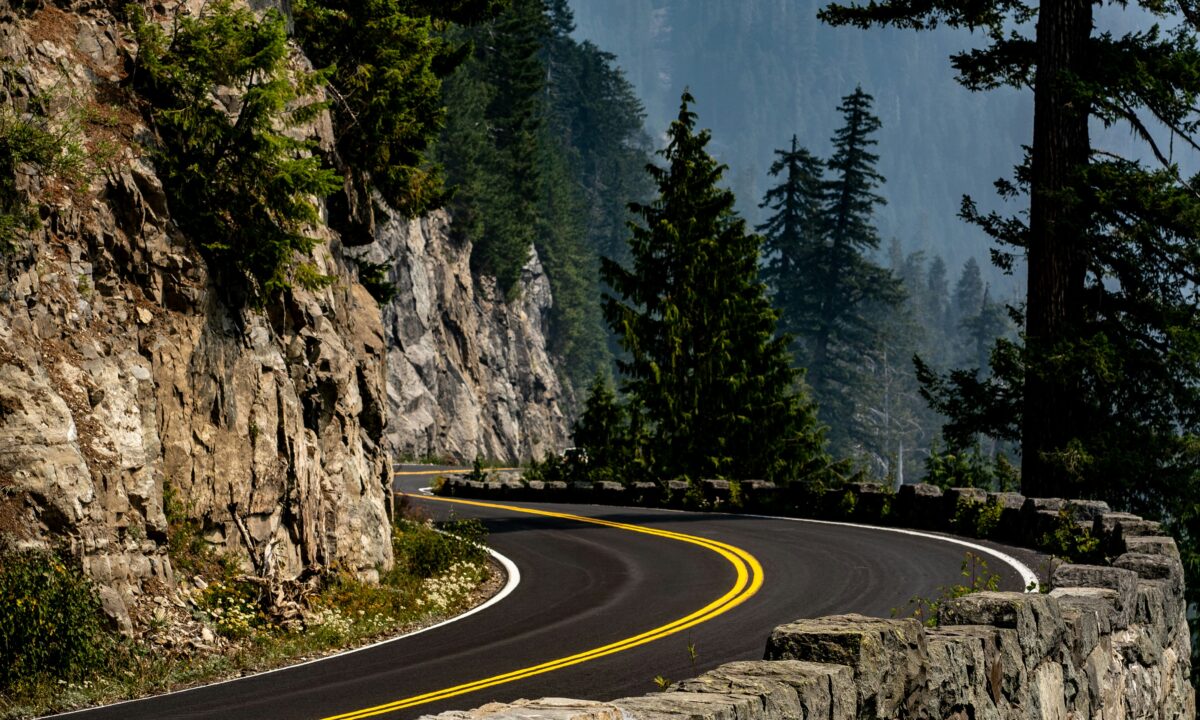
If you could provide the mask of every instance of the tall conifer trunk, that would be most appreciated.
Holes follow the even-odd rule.
[[[1031,181],[1030,229],[1027,252],[1028,286],[1026,317],[1027,346],[1033,357],[1043,357],[1053,344],[1069,340],[1079,332],[1086,263],[1085,241],[1086,212],[1081,212],[1073,186],[1089,159],[1090,141],[1087,122],[1090,108],[1080,102],[1068,85],[1086,66],[1088,41],[1092,28],[1092,0],[1053,0],[1041,3],[1036,35],[1037,59]],[[1022,423],[1022,492],[1035,496],[1069,496],[1069,482],[1045,455],[1063,449],[1080,421],[1074,378],[1031,371],[1026,374]]]

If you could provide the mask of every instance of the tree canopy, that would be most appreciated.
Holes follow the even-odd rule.
[[[829,6],[821,15],[830,22],[864,27],[882,24],[921,30],[943,25],[981,31],[987,43],[951,57],[963,85],[976,91],[1006,86],[1032,89],[1034,100],[1033,138],[1014,178],[996,183],[1004,198],[1029,197],[1029,213],[1010,217],[978,211],[971,199],[964,199],[963,216],[983,227],[998,244],[996,260],[1008,270],[1022,254],[1028,275],[1023,346],[1001,341],[992,352],[990,378],[966,371],[927,380],[932,398],[953,413],[957,432],[979,431],[1021,438],[1023,493],[1036,496],[1101,496],[1127,509],[1165,519],[1177,535],[1191,578],[1200,572],[1200,424],[1200,263],[1200,198],[1196,178],[1188,178],[1172,160],[1169,142],[1200,150],[1200,52],[1196,38],[1200,16],[1191,2],[1146,0],[1119,5],[1156,21],[1152,26],[1116,34],[1098,27],[1094,2],[1014,2],[995,0],[971,3],[882,0],[863,5]],[[1142,143],[1149,161],[1115,155],[1092,137],[1092,126],[1124,126]]]
[[[766,233],[767,263],[763,271],[774,292],[774,302],[782,310],[784,326],[796,335],[796,362],[805,369],[823,422],[828,426],[835,453],[853,455],[869,432],[863,426],[861,400],[871,380],[862,359],[878,348],[881,330],[879,306],[896,305],[903,295],[899,281],[872,260],[880,242],[873,220],[874,209],[885,201],[876,191],[885,179],[874,169],[879,156],[871,151],[880,122],[871,112],[871,96],[858,87],[838,106],[844,121],[832,140],[834,152],[829,161],[820,161],[793,141],[792,150],[780,152],[771,173],[783,176],[781,183],[768,191],[762,204],[776,211],[759,229]]]
[[[685,93],[658,164],[646,166],[659,192],[651,202],[630,205],[638,221],[630,225],[629,249],[632,262],[628,268],[604,258],[601,275],[613,291],[604,301],[605,315],[628,358],[617,362],[633,413],[644,418],[648,464],[657,477],[757,477],[794,479],[823,470],[827,464],[813,406],[802,390],[787,354],[787,338],[776,335],[776,315],[758,278],[760,237],[749,232],[734,210],[734,195],[719,185],[725,169],[706,152],[710,133],[697,130],[692,95]]]

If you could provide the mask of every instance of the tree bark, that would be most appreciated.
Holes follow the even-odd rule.
[[[1031,357],[1044,359],[1035,365],[1047,368],[1044,360],[1055,344],[1072,340],[1079,331],[1086,264],[1085,232],[1088,218],[1073,190],[1078,175],[1089,161],[1088,104],[1075,96],[1069,82],[1086,66],[1092,23],[1091,0],[1045,0],[1040,6],[1036,37],[1038,60],[1035,78],[1034,133],[1031,155],[1031,202],[1027,257],[1028,289],[1026,315],[1026,345]],[[1071,481],[1049,455],[1066,447],[1079,420],[1076,380],[1065,375],[1031,371],[1027,365],[1022,418],[1022,493],[1033,496],[1061,496],[1071,494]]]

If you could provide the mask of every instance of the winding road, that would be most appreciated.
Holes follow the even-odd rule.
[[[419,497],[416,492],[433,477],[426,468],[409,468],[398,473],[396,486],[432,516],[482,517],[490,532],[490,545],[517,565],[522,580],[509,597],[483,611],[429,631],[329,659],[215,685],[72,714],[74,718],[136,720],[220,718],[347,720],[370,717],[405,718],[499,701],[546,696],[609,699],[656,690],[655,676],[682,680],[728,661],[761,658],[771,628],[796,618],[850,612],[887,617],[914,595],[934,595],[938,587],[956,582],[966,548],[941,539],[868,528],[757,517],[579,505],[466,503]],[[1026,584],[1016,569],[994,558],[989,567],[1002,576],[1001,589],[1020,589]]]

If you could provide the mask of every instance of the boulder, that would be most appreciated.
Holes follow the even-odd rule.
[[[945,602],[939,609],[939,622],[943,625],[986,625],[1015,630],[1024,658],[1026,667],[1037,667],[1043,660],[1059,658],[1063,652],[1066,630],[1057,601],[1046,595],[1009,592],[979,592]]]
[[[1052,575],[1051,586],[1055,588],[1101,588],[1115,591],[1115,607],[1116,617],[1112,618],[1113,627],[1125,628],[1132,619],[1137,596],[1137,573],[1124,568],[1092,565],[1063,564],[1057,567]]]
[[[922,483],[901,485],[898,490],[893,509],[896,522],[903,527],[930,529],[941,529],[947,525],[947,519],[943,511],[944,504],[942,490],[936,486]]]
[[[858,697],[858,717],[863,718],[892,718],[899,715],[921,717],[925,710],[928,658],[925,635],[922,626],[914,619],[886,620],[852,614],[797,621],[776,627],[769,637],[765,655],[766,660],[796,660],[843,665],[853,668]]]
[[[857,699],[853,670],[847,666],[789,660],[745,661],[725,664],[694,679],[676,684],[681,691],[730,692],[759,696],[765,708],[777,709],[781,718],[817,718],[835,720],[850,720],[855,717]]]

